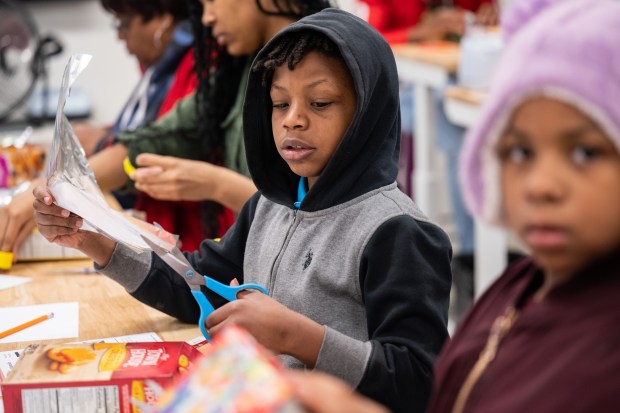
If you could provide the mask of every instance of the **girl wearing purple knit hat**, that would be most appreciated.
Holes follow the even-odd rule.
[[[584,0],[520,2],[506,19],[510,41],[479,122],[467,135],[461,158],[461,182],[466,202],[474,215],[515,231],[532,255],[511,265],[470,310],[436,363],[430,412],[595,412],[616,410],[620,404],[620,227],[620,55],[617,44],[620,37],[620,2],[616,0]],[[544,10],[536,10],[535,4],[543,6]]]
[[[468,207],[476,216],[514,230],[531,252],[531,257],[512,264],[467,313],[450,342],[444,348],[436,364],[429,413],[496,412],[592,412],[617,411],[620,405],[620,144],[620,0],[514,0],[514,8],[501,20],[509,42],[478,125],[467,134],[461,161],[461,182]],[[372,413],[384,411],[331,378],[312,374],[290,373],[301,402],[313,413],[357,412]]]

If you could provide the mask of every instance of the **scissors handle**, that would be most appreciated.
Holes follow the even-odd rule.
[[[251,289],[256,290],[268,295],[267,290],[259,284],[252,283],[248,283],[237,286],[231,286],[224,284],[209,277],[204,276],[206,287],[222,297],[229,301],[233,301],[237,299],[237,293],[243,290]]]
[[[208,300],[202,291],[198,291],[192,290],[192,293],[198,304],[200,309],[200,313],[198,325],[203,335],[207,341],[211,341],[210,337],[206,329],[205,323],[206,319],[214,310],[214,308]]]

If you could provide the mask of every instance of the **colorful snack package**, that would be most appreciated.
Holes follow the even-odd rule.
[[[249,333],[238,327],[233,326],[227,328],[218,335],[204,353],[205,357],[195,365],[193,371],[176,386],[167,390],[154,412],[164,413],[301,413],[302,409],[294,399],[292,389],[283,376],[279,360],[262,348]]]

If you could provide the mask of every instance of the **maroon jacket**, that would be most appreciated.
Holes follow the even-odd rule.
[[[497,352],[472,388],[464,404],[464,412],[522,413],[547,412],[589,412],[620,411],[620,250],[583,270],[575,278],[551,291],[543,301],[530,303],[520,310],[517,318],[499,343]],[[451,412],[462,386],[486,344],[494,321],[510,306],[521,307],[542,283],[542,273],[529,258],[511,265],[497,282],[483,295],[467,315],[451,340],[444,348],[435,366],[433,388],[428,412]]]

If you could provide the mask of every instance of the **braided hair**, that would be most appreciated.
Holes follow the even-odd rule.
[[[196,103],[197,117],[200,121],[198,125],[198,130],[202,139],[201,160],[221,166],[224,162],[225,130],[220,126],[224,122],[236,100],[238,92],[235,86],[240,84],[247,63],[253,56],[234,57],[227,53],[225,47],[219,46],[211,32],[211,28],[202,24],[203,5],[197,0],[187,0],[195,39],[195,69],[198,79],[198,87],[196,93]],[[277,11],[267,11],[264,7],[261,0],[256,0],[257,8],[266,15],[284,16],[296,20],[324,9],[330,7],[330,0],[272,0]],[[224,208],[219,203],[204,200],[202,208],[202,221],[207,231],[206,236],[215,236],[219,231],[219,225],[218,218]]]
[[[310,30],[302,30],[290,33],[280,38],[278,42],[274,44],[271,50],[262,58],[257,60],[252,67],[252,71],[257,72],[263,71],[262,85],[266,87],[270,86],[275,70],[282,65],[286,64],[289,70],[293,70],[298,63],[310,52],[315,51],[327,56],[340,60],[346,65],[338,48],[334,42],[322,33]]]

